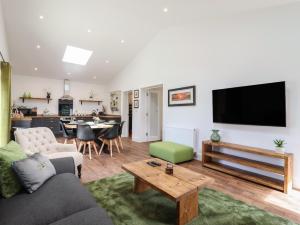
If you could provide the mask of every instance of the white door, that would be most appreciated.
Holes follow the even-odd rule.
[[[147,110],[146,114],[147,120],[147,131],[146,135],[147,137],[147,141],[156,141],[161,140],[161,109],[161,95],[160,90],[154,89],[152,90],[148,90],[147,95]]]

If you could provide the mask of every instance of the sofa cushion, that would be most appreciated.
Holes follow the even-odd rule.
[[[113,225],[112,221],[111,220],[104,209],[97,207],[93,208],[91,208],[74,214],[61,220],[55,222],[50,224],[51,225],[73,225],[77,224],[84,225]]]
[[[12,167],[19,179],[19,180],[24,188],[27,192],[32,193],[38,189],[41,186],[50,178],[56,174],[56,171],[53,165],[47,157],[40,154],[41,153],[36,153],[28,158],[21,160],[13,162]]]
[[[21,160],[22,159],[27,158],[25,154],[17,143],[13,141],[11,141],[5,146],[0,149],[0,183],[1,195],[6,198],[10,198],[11,197],[20,191],[22,188],[16,176],[11,167],[13,161]]]
[[[165,141],[166,142],[159,142],[151,143],[150,146],[150,155],[173,163],[178,163],[191,160],[193,159],[193,148],[185,145],[179,144],[173,142],[169,142]]]
[[[14,225],[18,224],[27,225],[46,225],[62,219],[80,211],[98,206],[90,194],[81,184],[78,178],[73,174],[66,173],[64,174],[57,175],[48,180],[45,184],[32,194],[23,193],[17,195],[10,199],[0,199],[0,225]]]

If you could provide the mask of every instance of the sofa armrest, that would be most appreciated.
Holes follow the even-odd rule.
[[[63,158],[60,158],[50,159],[51,162],[54,166],[56,170],[56,173],[59,174],[66,173],[70,173],[75,174],[75,168],[74,159],[71,157],[67,157]]]

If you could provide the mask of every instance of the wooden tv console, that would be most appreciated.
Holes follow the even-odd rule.
[[[203,166],[241,178],[247,180],[270,187],[283,192],[286,193],[292,188],[293,159],[293,155],[289,153],[279,153],[275,151],[267,150],[259,148],[245,146],[231,143],[221,142],[216,143],[211,141],[202,141],[202,162]],[[256,160],[249,159],[244,157],[235,156],[230,154],[226,154],[218,151],[219,148],[223,148],[232,150],[240,152],[244,152],[249,153],[256,155],[283,160],[285,166],[280,166]],[[217,160],[222,160],[241,165],[281,175],[284,178],[281,180],[244,170],[225,165],[215,161]]]

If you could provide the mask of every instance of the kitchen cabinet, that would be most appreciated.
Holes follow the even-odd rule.
[[[58,117],[52,117],[49,116],[45,117],[32,117],[31,127],[47,127],[51,129],[54,134],[55,135],[59,135],[61,134],[60,123],[59,124],[60,118]]]

